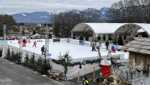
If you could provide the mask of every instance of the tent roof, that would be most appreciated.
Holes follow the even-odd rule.
[[[144,31],[148,33],[150,36],[150,24],[140,23],[134,23],[142,27]]]
[[[82,31],[91,30],[92,31],[96,34],[110,34],[114,33],[118,30],[123,26],[128,25],[126,24],[130,25],[130,24],[139,26],[141,28],[149,34],[150,34],[150,24],[142,23],[82,23],[77,25],[73,28],[72,32],[73,31],[74,32],[79,31],[77,32]]]
[[[141,32],[145,32],[145,30],[144,29],[140,29],[136,32],[140,33]]]
[[[90,26],[96,34],[103,33],[101,34],[105,33],[103,34],[107,33],[105,34],[114,33],[115,33],[117,29],[123,25],[125,24],[122,23],[84,23]]]

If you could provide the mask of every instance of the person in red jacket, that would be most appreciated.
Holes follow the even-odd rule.
[[[116,51],[116,49],[114,45],[113,46],[112,44],[111,49],[114,54]]]
[[[22,41],[23,43],[23,47],[26,47],[27,42],[26,39],[23,39]]]

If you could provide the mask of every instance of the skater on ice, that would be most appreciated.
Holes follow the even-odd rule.
[[[95,42],[92,42],[92,51],[96,51],[96,47]]]
[[[37,46],[37,42],[35,40],[33,43],[33,47],[36,47]]]
[[[116,52],[116,48],[115,45],[113,45],[111,46],[111,50],[114,54]]]
[[[22,41],[23,43],[23,47],[26,47],[27,42],[26,39],[23,39]]]
[[[42,55],[46,54],[45,53],[45,49],[44,44],[41,48]]]
[[[106,44],[106,48],[108,51],[109,47],[109,41],[106,41],[105,46]]]

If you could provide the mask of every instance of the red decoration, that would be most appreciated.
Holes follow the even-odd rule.
[[[101,68],[101,72],[103,77],[108,78],[111,74],[111,69],[110,65],[102,65]]]

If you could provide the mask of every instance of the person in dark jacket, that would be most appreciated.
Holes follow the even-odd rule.
[[[106,44],[106,48],[108,51],[109,47],[109,41],[106,41],[105,46]]]
[[[46,54],[45,53],[45,49],[44,44],[41,48],[42,55]]]

